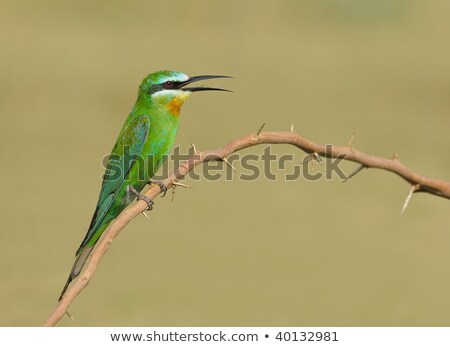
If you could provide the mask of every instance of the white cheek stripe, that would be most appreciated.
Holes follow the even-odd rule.
[[[189,91],[179,90],[173,89],[175,90],[164,90],[156,92],[151,95],[152,98],[157,100],[162,97],[169,97],[173,98],[176,97],[185,98],[191,94],[191,92]]]
[[[156,98],[164,96],[173,96],[171,97],[186,95],[186,94],[190,94],[192,92],[181,90],[173,89],[169,89],[167,90],[163,90],[153,93],[151,97]]]
[[[169,95],[173,96],[178,95],[176,94],[180,91],[176,90],[165,89],[160,91],[159,91],[152,94],[152,97],[158,97],[167,95],[168,97]]]

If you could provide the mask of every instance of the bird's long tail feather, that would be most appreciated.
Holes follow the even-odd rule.
[[[93,249],[93,246],[85,246],[85,247],[79,254],[76,258],[71,271],[69,275],[68,279],[64,287],[58,300],[59,302],[62,299],[68,287],[73,280],[74,279],[78,276],[87,260],[89,256]]]

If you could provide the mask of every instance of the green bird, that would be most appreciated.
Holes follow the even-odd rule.
[[[180,72],[163,70],[148,75],[142,82],[139,88],[137,100],[125,122],[109,157],[96,208],[86,235],[76,253],[76,259],[66,283],[59,298],[61,300],[69,285],[80,273],[89,255],[102,234],[108,226],[130,203],[135,198],[145,200],[151,210],[153,202],[140,192],[151,179],[163,163],[172,148],[178,128],[180,109],[182,105],[192,92],[205,91],[230,91],[225,89],[206,87],[186,87],[191,83],[203,80],[218,78],[229,78],[229,76],[213,75],[206,75],[190,77]],[[159,184],[164,192],[168,189],[159,182],[153,182]]]

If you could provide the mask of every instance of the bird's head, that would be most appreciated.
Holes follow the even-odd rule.
[[[218,78],[229,78],[229,76],[215,75],[205,75],[190,77],[180,72],[163,70],[149,74],[142,82],[139,88],[139,95],[144,98],[151,101],[154,105],[165,107],[173,114],[178,114],[182,104],[189,97],[192,92],[205,91],[211,90],[214,91],[230,91],[226,89],[207,87],[187,87],[191,83],[203,80]]]

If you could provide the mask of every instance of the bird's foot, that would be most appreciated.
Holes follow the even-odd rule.
[[[153,184],[157,184],[160,188],[163,193],[162,197],[164,197],[166,195],[168,188],[163,182],[164,181],[155,180],[151,180],[147,183],[150,185]]]
[[[147,210],[152,210],[153,208],[154,203],[150,198],[143,194],[142,194],[136,190],[133,186],[129,185],[128,188],[129,191],[136,196],[138,200],[142,200],[146,202],[148,207],[147,206]]]

